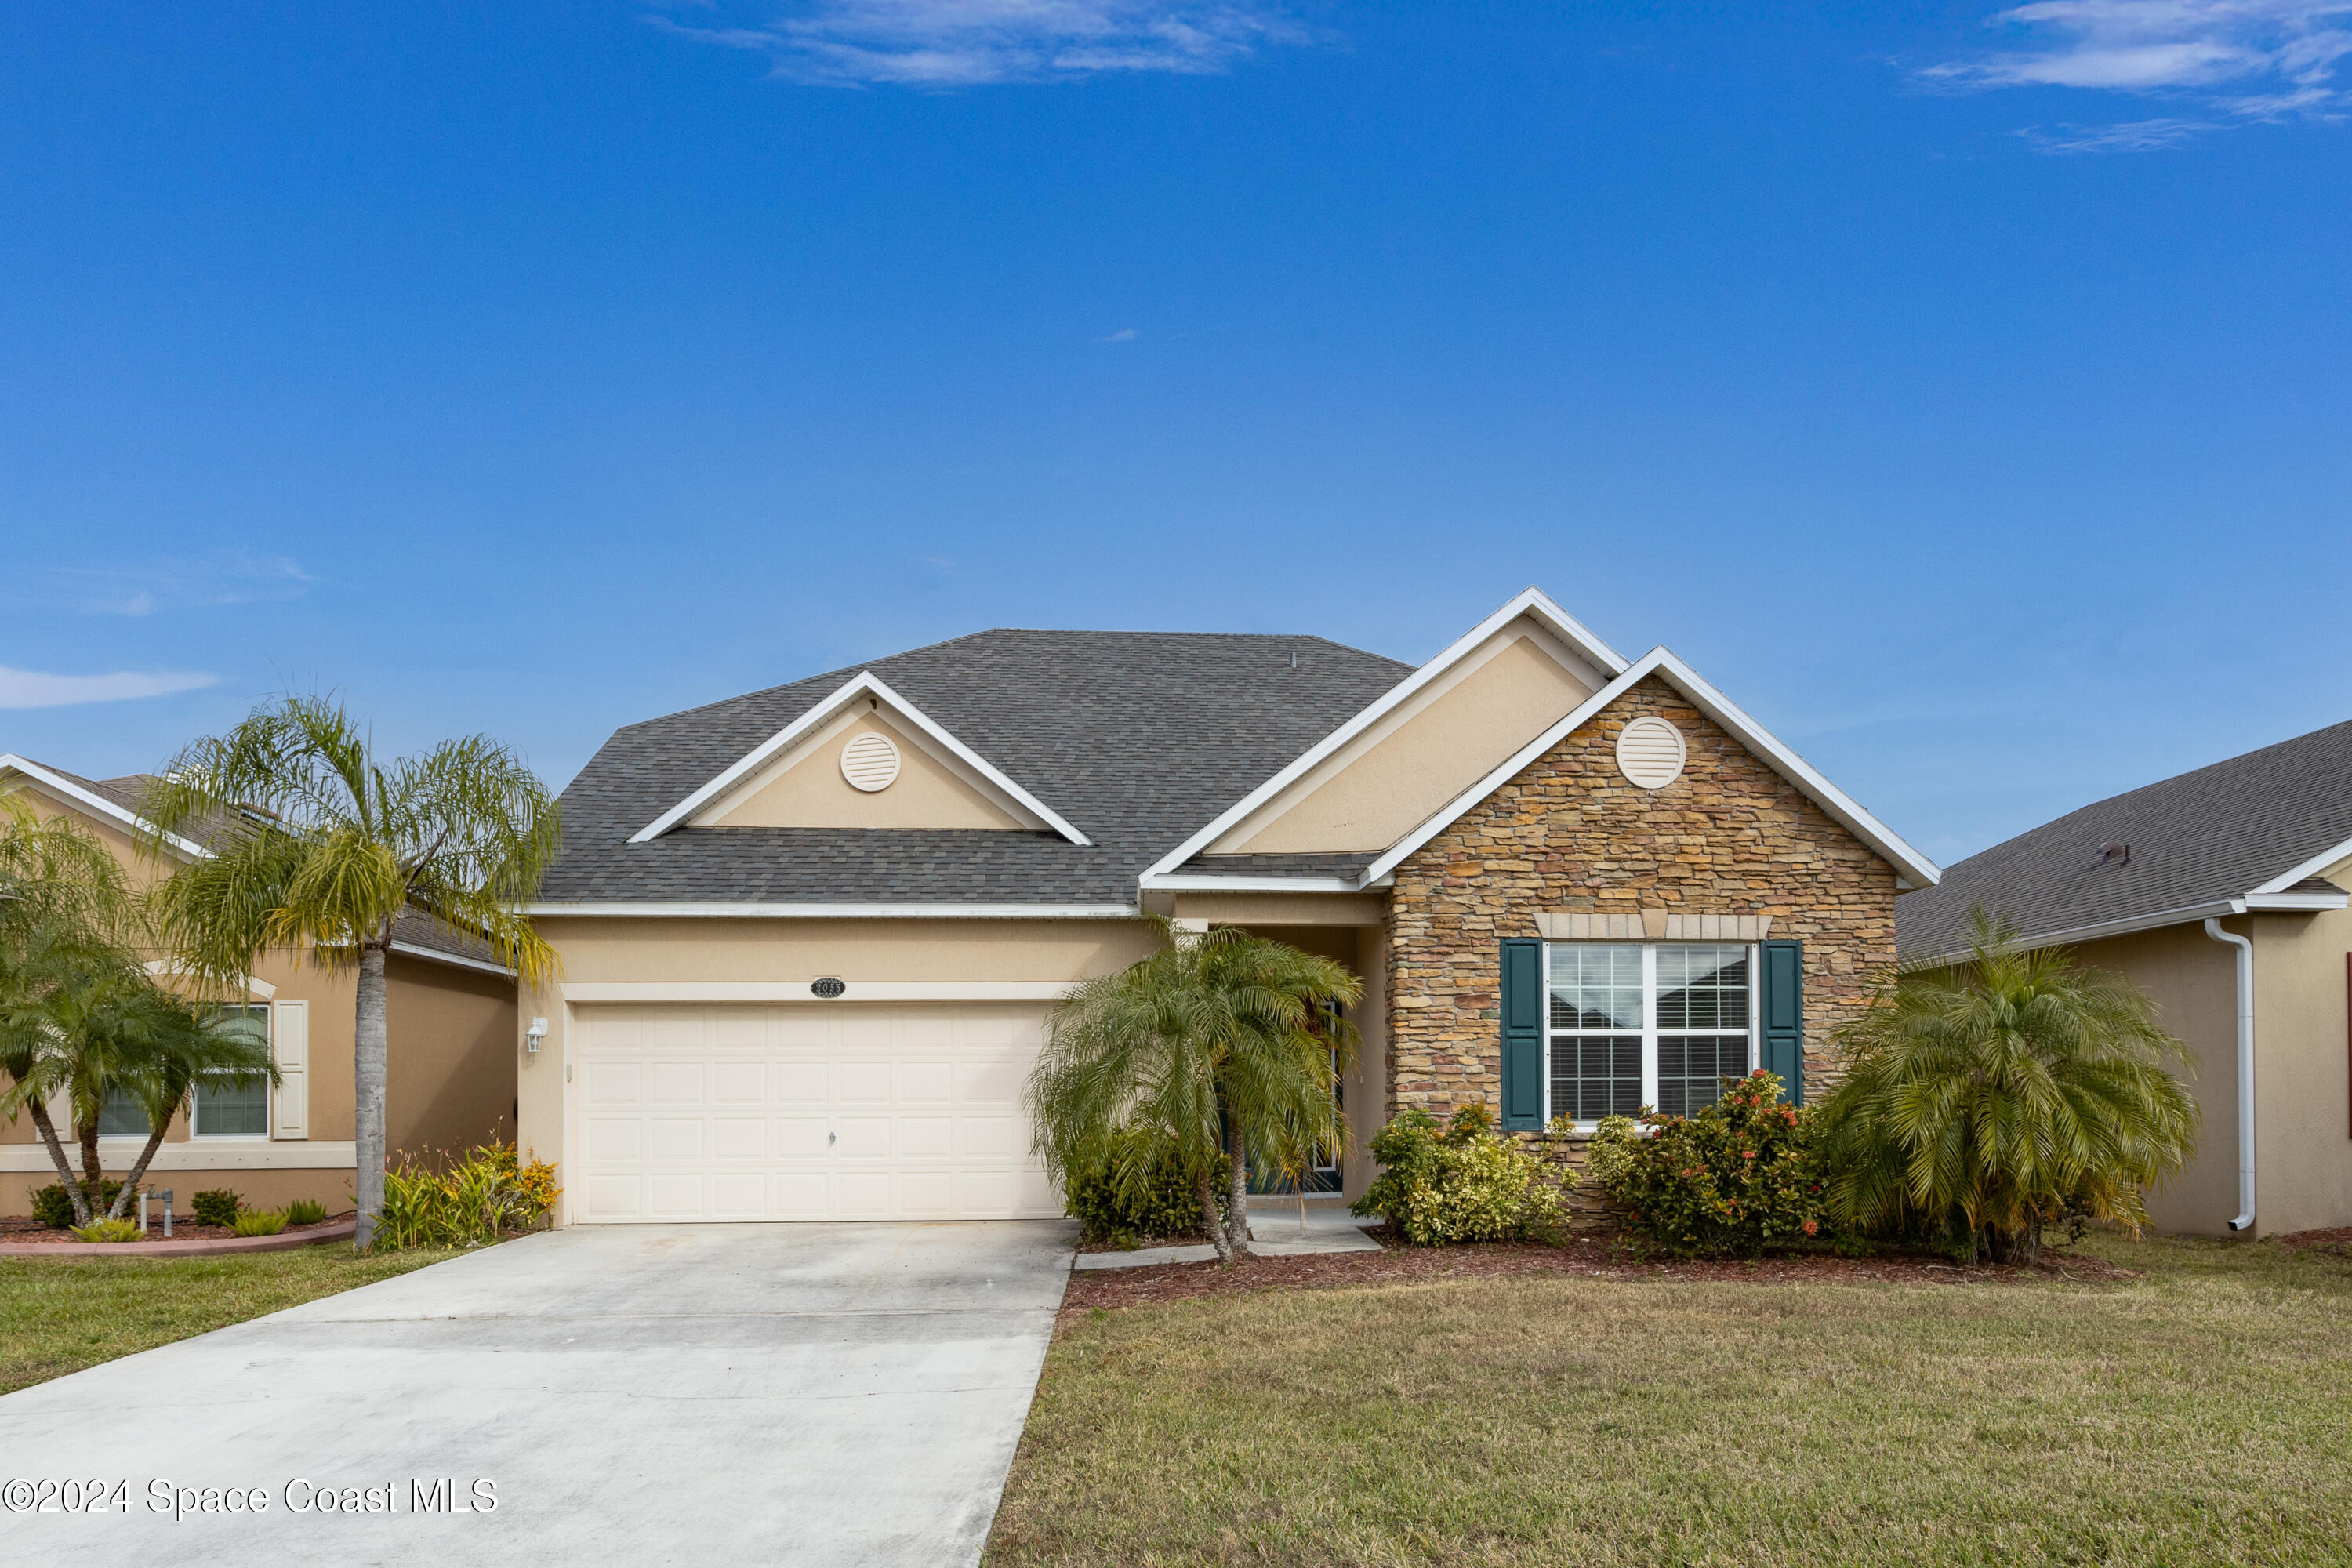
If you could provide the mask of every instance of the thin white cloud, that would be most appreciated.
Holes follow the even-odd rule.
[[[2233,125],[2295,120],[2336,121],[2352,106],[2352,98],[2337,83],[2338,68],[2352,50],[2352,0],[2042,0],[1995,13],[1987,25],[2016,32],[2022,46],[1928,67],[1918,74],[1927,83],[1956,89],[2052,87],[2165,98],[2192,104],[2202,115],[2170,116],[2105,126],[2068,125],[2023,132],[2037,146],[2050,152],[2145,152],[2177,146],[2196,136]]]
[[[1109,72],[1208,74],[1227,70],[1265,45],[1306,43],[1309,33],[1267,0],[796,0],[768,19],[749,26],[696,26],[657,14],[648,19],[664,29],[706,42],[769,55],[776,77],[819,85],[888,84],[937,90],[1011,82],[1075,79]]]
[[[290,600],[304,595],[316,580],[288,557],[228,550],[193,559],[163,560],[145,564],[85,568],[63,568],[32,575],[19,599],[30,596],[67,605],[84,613],[141,617],[166,611]]]
[[[58,675],[0,666],[0,710],[40,709],[134,700],[208,688],[217,683],[218,678],[211,674],[184,671],[127,671],[85,676]]]
[[[1123,343],[1136,341],[1139,336],[1135,329],[1125,328],[1112,333],[1096,338],[1095,342],[1101,343]]]

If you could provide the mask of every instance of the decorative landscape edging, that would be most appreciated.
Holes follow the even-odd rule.
[[[53,1242],[26,1243],[0,1243],[0,1258],[52,1257],[166,1257],[268,1252],[336,1240],[350,1240],[355,1233],[356,1215],[297,1231],[286,1231],[271,1236],[179,1239],[123,1243]]]

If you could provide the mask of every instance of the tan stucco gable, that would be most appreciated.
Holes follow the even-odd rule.
[[[1336,853],[1379,850],[1389,847],[1594,693],[1600,675],[1526,616],[1502,628],[1448,677],[1305,776],[1223,837],[1207,853]]]
[[[756,827],[1025,829],[1036,826],[1013,816],[949,761],[933,755],[907,729],[890,724],[877,710],[827,727],[771,764],[696,819],[697,826]],[[898,776],[886,788],[870,794],[856,789],[843,773],[843,751],[861,734],[880,734],[898,749]]]

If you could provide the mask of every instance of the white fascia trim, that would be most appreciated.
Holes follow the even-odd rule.
[[[2283,892],[2298,882],[2315,876],[2324,869],[2352,856],[2352,840],[2334,847],[2258,886],[2251,890],[2252,895],[2266,895]]]
[[[487,960],[452,953],[402,941],[394,941],[390,945],[390,951],[419,959],[512,978],[516,973],[513,968]]]
[[[1147,872],[1140,883],[1146,889],[1197,892],[1227,891],[1316,893],[1360,893],[1364,887],[1352,878],[1297,878],[1197,875],[1153,875]]]
[[[1892,832],[1663,646],[1651,650],[1609,684],[1454,800],[1371,864],[1362,880],[1367,885],[1390,874],[1403,860],[1566,736],[1591,720],[1632,687],[1654,673],[1663,677],[1717,725],[1811,798],[1822,809],[1892,864],[1899,875],[1924,888],[1940,882],[1940,868]]]
[[[105,797],[85,788],[49,769],[13,753],[0,753],[0,770],[13,770],[34,781],[47,792],[64,796],[77,805],[94,811],[138,835],[155,836],[154,826],[144,818]],[[209,858],[210,852],[196,843],[175,835],[159,835],[163,841],[175,852],[190,858]]]
[[[2352,908],[2352,892],[2333,894],[2249,894],[2020,938],[2018,947],[2027,949],[2076,943],[2180,924],[2189,924],[2252,912],[2313,912]],[[1906,967],[1938,967],[1968,958],[1965,949],[1918,958],[1906,957],[1901,961]]]
[[[527,905],[522,912],[536,917],[865,919],[1136,919],[1140,914],[1137,905],[1108,904],[1090,905],[915,903],[884,904],[879,903],[627,902],[564,903],[551,902]]]
[[[2335,893],[2249,893],[2240,901],[2246,910],[2252,911],[2292,912],[2341,910],[2352,905],[2352,894],[2339,891]]]
[[[2246,899],[2226,899],[2021,937],[2015,945],[2021,951],[2094,941],[2179,924],[2195,924],[2208,918],[2223,918],[2247,912]],[[1942,967],[1969,958],[1969,950],[1961,949],[1924,955],[1901,955],[1900,963],[1906,969]]]
[[[1616,677],[1628,668],[1625,660],[1539,590],[1532,586],[1519,594],[1401,682],[1212,821],[1142,873],[1144,886],[1165,886],[1151,879],[1173,871],[1334,753],[1442,676],[1515,619],[1528,616],[1607,674]]]
[[[667,832],[811,731],[835,716],[859,698],[871,696],[890,706],[932,741],[1071,843],[1088,847],[1092,841],[1060,816],[961,742],[867,669],[861,673],[630,837],[630,844],[647,843]]]
[[[1062,1000],[1077,982],[862,982],[851,979],[838,998],[818,998],[812,994],[809,982],[678,983],[675,982],[564,983],[560,989],[564,1002],[574,1004],[789,1003],[831,1005],[859,1002],[1030,1002]]]
[[[163,1142],[148,1168],[148,1173],[236,1170],[352,1170],[357,1163],[353,1142],[272,1141],[265,1139],[190,1139]],[[54,1174],[55,1169],[42,1143],[0,1145],[0,1173]],[[126,1171],[144,1146],[145,1139],[101,1137],[100,1145],[102,1165],[109,1170]],[[321,1192],[321,1199],[335,1195]]]

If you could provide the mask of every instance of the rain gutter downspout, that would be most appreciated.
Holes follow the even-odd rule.
[[[2255,1220],[2254,1029],[2252,990],[2252,943],[2249,938],[2224,931],[2218,918],[2208,917],[2202,924],[2210,939],[2235,946],[2236,1027],[2240,1215],[2228,1223],[2231,1233],[2250,1230]]]

